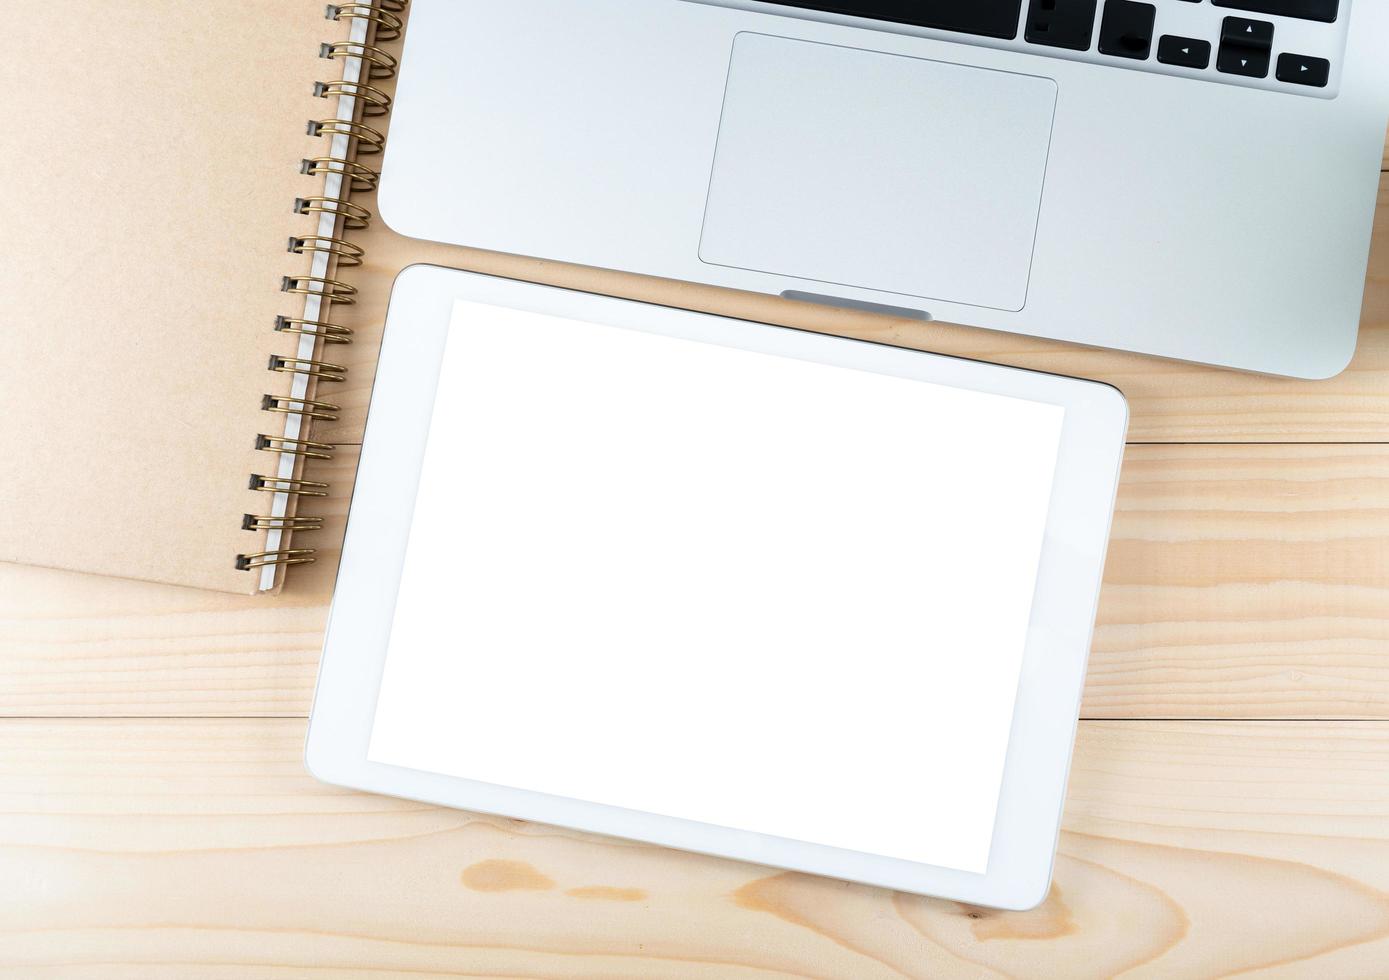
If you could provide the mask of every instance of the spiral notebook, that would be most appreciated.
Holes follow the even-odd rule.
[[[313,426],[332,426],[343,413],[333,393],[346,374],[332,354],[354,339],[333,311],[355,301],[352,271],[364,254],[346,235],[364,224],[370,212],[350,197],[375,188],[370,153],[382,145],[378,118],[390,110],[390,97],[375,84],[392,75],[405,0],[325,5],[319,0],[248,0],[232,5],[186,0],[45,0],[14,17],[0,77],[12,98],[0,163],[0,489],[0,559],[241,593],[276,590],[287,567],[313,561],[324,518],[315,506],[331,489],[304,470],[332,457],[335,448]]]

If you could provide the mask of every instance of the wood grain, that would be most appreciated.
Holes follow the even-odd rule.
[[[1130,446],[1126,457],[1083,709],[1091,717],[1389,717],[1389,446],[1325,445],[1247,446]]]
[[[16,976],[42,976],[40,965],[66,976],[445,976],[699,978],[1106,977],[1206,977],[1271,967],[1306,977],[1372,975],[1389,963],[1389,732],[1387,724],[1088,723],[1082,726],[1054,892],[1036,912],[1006,914],[523,823],[331,789],[314,783],[300,767],[302,723],[281,720],[108,722],[0,721],[0,866],[10,886],[0,907],[0,962]]]
[[[300,543],[327,547],[320,563],[295,568],[283,592],[275,596],[237,596],[0,562],[0,715],[304,715],[310,697],[331,594],[358,451],[349,447],[331,464],[315,464],[305,476],[332,483],[335,492],[314,506],[332,521],[330,529],[301,536]]]
[[[1381,180],[1358,352],[1349,369],[1334,380],[1310,382],[1247,374],[937,323],[928,324],[790,302],[778,298],[407,240],[378,223],[355,239],[367,250],[367,265],[349,271],[352,281],[363,289],[359,306],[335,309],[334,316],[358,331],[359,339],[343,356],[352,369],[348,384],[334,386],[334,399],[346,407],[342,422],[318,429],[331,442],[359,442],[391,285],[399,270],[410,263],[430,263],[653,302],[1106,381],[1119,387],[1131,401],[1131,438],[1137,442],[1300,442],[1389,441],[1389,263],[1389,177]]]
[[[1088,716],[1139,718],[1389,718],[1389,453],[1389,446],[1194,446],[1130,446],[1125,465],[1084,705]],[[308,710],[355,454],[316,472],[339,489],[328,503],[336,524],[320,536],[324,562],[294,575],[285,593],[273,599],[242,598],[0,564],[0,715],[256,715],[303,716]]]

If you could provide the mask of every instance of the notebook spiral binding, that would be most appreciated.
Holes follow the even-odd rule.
[[[325,518],[296,513],[295,502],[327,495],[328,484],[301,479],[295,468],[305,460],[332,460],[336,446],[304,438],[311,421],[337,421],[341,407],[314,397],[318,385],[345,381],[346,367],[320,359],[324,346],[352,343],[352,329],[326,320],[331,305],[353,305],[357,288],[337,278],[339,271],[362,265],[364,249],[342,237],[343,232],[368,228],[373,212],[347,197],[376,191],[381,174],[358,159],[382,152],[385,134],[365,120],[378,120],[391,112],[392,96],[371,82],[393,78],[399,65],[396,57],[381,47],[402,38],[407,0],[376,0],[327,5],[326,19],[351,23],[349,40],[322,43],[320,57],[343,64],[341,79],[314,82],[313,95],[336,102],[337,112],[332,117],[308,121],[307,131],[328,141],[325,155],[303,159],[300,173],[324,178],[323,194],[294,199],[295,213],[318,216],[316,234],[288,239],[288,252],[310,257],[309,273],[282,278],[281,292],[305,297],[303,315],[276,317],[273,330],[298,336],[296,356],[272,355],[269,370],[294,376],[290,395],[262,395],[262,410],[286,419],[281,435],[258,434],[254,447],[275,462],[273,472],[251,474],[248,486],[271,497],[268,513],[243,515],[242,529],[266,534],[266,550],[236,555],[236,568],[263,574],[262,588],[271,587],[278,568],[315,563],[317,548],[289,548],[287,535],[323,529]]]

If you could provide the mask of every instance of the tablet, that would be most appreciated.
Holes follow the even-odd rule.
[[[413,266],[397,278],[388,317],[308,737],[307,766],[324,782],[996,907],[1029,908],[1048,890],[1126,428],[1123,396],[1101,384],[433,267]]]

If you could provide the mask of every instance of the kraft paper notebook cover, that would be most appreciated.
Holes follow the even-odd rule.
[[[337,421],[332,392],[350,330],[333,324],[334,309],[352,301],[351,267],[360,263],[360,249],[341,236],[366,218],[366,209],[345,199],[375,185],[368,154],[380,142],[371,124],[390,102],[372,83],[391,74],[402,0],[325,5],[319,0],[251,0],[233,5],[177,0],[46,0],[12,19],[0,80],[13,97],[0,158],[0,449],[6,464],[1,484],[0,559],[243,593],[278,589],[285,565],[313,560],[316,499],[329,488],[304,480],[303,463],[333,454],[309,426]]]

